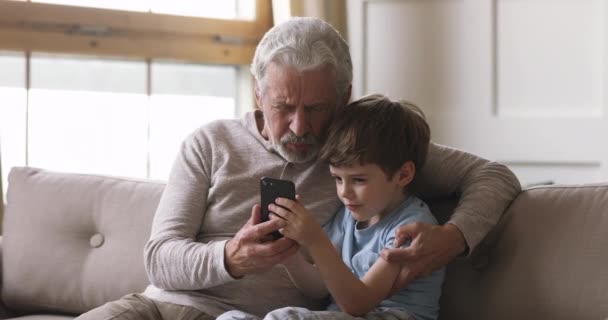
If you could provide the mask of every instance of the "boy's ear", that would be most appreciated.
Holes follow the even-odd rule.
[[[352,91],[352,84],[350,84],[347,90],[347,92],[345,92],[343,97],[342,98],[343,106],[346,106],[349,102],[351,97]]]
[[[413,161],[406,161],[401,167],[398,172],[398,177],[399,181],[398,182],[401,187],[405,187],[410,184],[413,180],[416,172],[415,167]]]

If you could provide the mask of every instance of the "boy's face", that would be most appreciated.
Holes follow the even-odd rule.
[[[354,219],[358,221],[367,221],[367,225],[373,225],[401,204],[405,199],[404,187],[410,182],[414,172],[405,172],[403,167],[390,177],[377,165],[374,164],[356,165],[335,167],[330,165],[330,171],[335,180],[338,195],[343,203],[349,210]]]

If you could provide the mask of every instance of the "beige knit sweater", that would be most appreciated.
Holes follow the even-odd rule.
[[[162,301],[193,306],[212,315],[217,315],[227,310],[237,309],[259,315],[283,306],[301,306],[314,309],[322,307],[322,302],[308,299],[294,287],[284,269],[278,266],[264,273],[233,279],[227,272],[224,265],[224,245],[246,222],[250,216],[252,206],[259,201],[259,180],[264,176],[293,180],[306,207],[315,213],[320,223],[326,222],[341,205],[335,191],[335,185],[326,165],[319,163],[297,164],[286,162],[260,134],[256,126],[255,113],[250,112],[241,120],[220,120],[201,127],[184,141],[173,167],[154,219],[151,237],[145,248],[145,265],[152,284],[144,293],[149,297]],[[417,178],[421,197],[455,193],[461,194],[461,200],[450,221],[463,231],[468,247],[473,250],[496,223],[504,210],[521,189],[518,180],[506,167],[457,150],[433,144],[430,149],[427,163]]]

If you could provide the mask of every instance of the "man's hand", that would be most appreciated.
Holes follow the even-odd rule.
[[[419,277],[428,275],[447,264],[451,259],[464,252],[466,248],[465,240],[460,230],[454,224],[434,225],[419,222],[417,223],[400,226],[396,232],[395,249],[384,249],[381,254],[384,259],[393,263],[400,263],[402,267],[400,273],[393,286],[392,293],[404,288],[411,282]],[[410,246],[405,248],[397,248],[405,243],[408,238],[412,240]]]
[[[251,217],[248,221],[237,233],[234,237],[226,243],[224,251],[225,257],[225,266],[230,275],[236,278],[249,274],[263,271],[285,260],[297,252],[299,247],[295,241],[288,239],[284,237],[275,241],[269,241],[269,233],[284,227],[285,222],[280,219],[261,223],[261,211],[259,205],[255,205],[252,209],[252,213]]]

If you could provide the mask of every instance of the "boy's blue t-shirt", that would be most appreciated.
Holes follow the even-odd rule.
[[[349,210],[344,207],[337,212],[324,228],[333,243],[341,254],[342,258],[345,263],[357,277],[361,279],[378,259],[382,259],[380,255],[381,250],[385,248],[393,248],[396,230],[401,225],[418,222],[423,222],[436,225],[436,220],[425,203],[415,196],[410,196],[396,209],[387,215],[377,223],[364,229],[357,230],[356,226],[357,222],[351,215]],[[429,276],[415,280],[406,287],[390,297],[382,301],[377,307],[385,307],[405,310],[418,320],[437,319],[442,284],[444,277],[445,267],[434,272]],[[338,306],[333,302],[328,309],[339,310]]]

